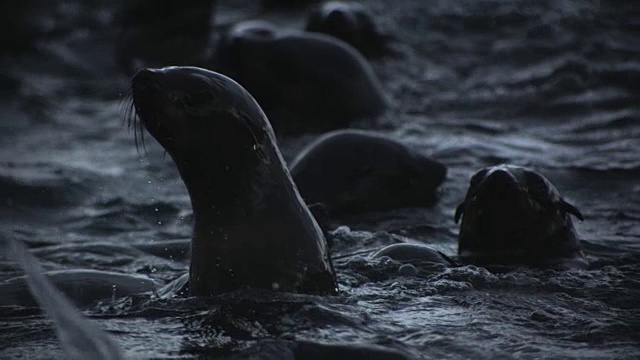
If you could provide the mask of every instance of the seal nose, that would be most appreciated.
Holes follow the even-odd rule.
[[[141,89],[145,88],[154,83],[159,75],[160,75],[160,71],[155,69],[144,68],[139,70],[134,76],[132,80],[132,87]]]
[[[496,169],[488,174],[485,178],[483,182],[483,188],[492,190],[498,193],[504,193],[513,191],[518,189],[518,182],[508,170],[502,169]]]

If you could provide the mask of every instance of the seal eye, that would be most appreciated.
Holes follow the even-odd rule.
[[[185,95],[181,97],[180,102],[188,109],[192,109],[207,105],[208,104],[212,104],[214,101],[214,97],[212,93],[208,92],[199,92],[197,93]]]
[[[527,172],[527,183],[529,191],[538,194],[548,194],[548,186],[546,181],[543,177],[538,174],[534,172]]]
[[[531,200],[535,201],[546,210],[550,210],[555,209],[553,205],[552,199],[550,194],[548,182],[541,175],[534,172],[526,172],[526,190]]]

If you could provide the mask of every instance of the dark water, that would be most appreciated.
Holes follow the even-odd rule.
[[[417,358],[640,358],[640,41],[640,6],[633,2],[577,1],[371,1],[365,2],[397,39],[392,43],[399,55],[372,63],[393,105],[375,129],[445,163],[450,168],[437,206],[372,213],[343,220],[337,232],[335,261],[342,295],[327,298],[248,291],[213,298],[160,300],[141,295],[84,309],[115,337],[131,358],[187,358],[223,355],[271,340],[309,340],[326,343],[375,344],[397,349]],[[0,217],[2,236],[19,239],[38,249],[36,253],[45,269],[89,268],[147,275],[164,283],[187,270],[187,259],[156,256],[135,250],[129,245],[189,238],[192,218],[189,200],[172,162],[148,135],[145,150],[136,151],[132,135],[123,127],[120,103],[129,80],[116,72],[112,54],[113,28],[109,2],[63,2],[52,11],[43,8],[38,21],[56,28],[60,33],[33,53],[1,56],[2,110],[0,125]],[[457,228],[452,219],[455,207],[463,198],[470,175],[480,167],[504,162],[532,167],[545,174],[586,217],[577,226],[591,267],[584,271],[520,270],[497,274],[478,267],[420,267],[417,277],[400,276],[397,263],[369,259],[367,251],[400,241],[424,243],[453,256],[456,252]],[[0,358],[50,359],[62,356],[49,321],[33,308],[0,307]],[[255,17],[257,6],[252,3],[226,1],[219,8],[220,23]],[[280,140],[281,148],[289,161],[315,134]],[[4,247],[0,248],[0,280],[20,275]],[[301,27],[301,14],[270,14],[265,17],[284,26]]]

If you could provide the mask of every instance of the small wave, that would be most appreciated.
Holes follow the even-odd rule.
[[[14,207],[35,207],[52,208],[79,203],[89,195],[94,184],[90,175],[85,172],[74,169],[53,167],[49,164],[22,164],[6,163],[0,165],[0,206]]]
[[[191,213],[187,214],[176,204],[166,201],[138,202],[134,200],[122,197],[117,197],[87,205],[77,212],[77,215],[67,221],[65,227],[72,229],[77,232],[81,232],[86,235],[105,236],[127,232],[159,231],[159,225],[161,230],[167,232],[163,237],[167,236],[171,237],[188,236],[191,231],[192,217]]]

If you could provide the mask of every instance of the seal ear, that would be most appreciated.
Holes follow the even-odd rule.
[[[560,199],[559,203],[559,207],[562,212],[571,214],[581,221],[585,220],[584,219],[584,218],[580,211],[573,205],[567,202],[563,199]]]
[[[464,201],[457,206],[454,217],[454,220],[456,224],[458,223],[464,212],[464,208],[466,204],[466,202]]]

